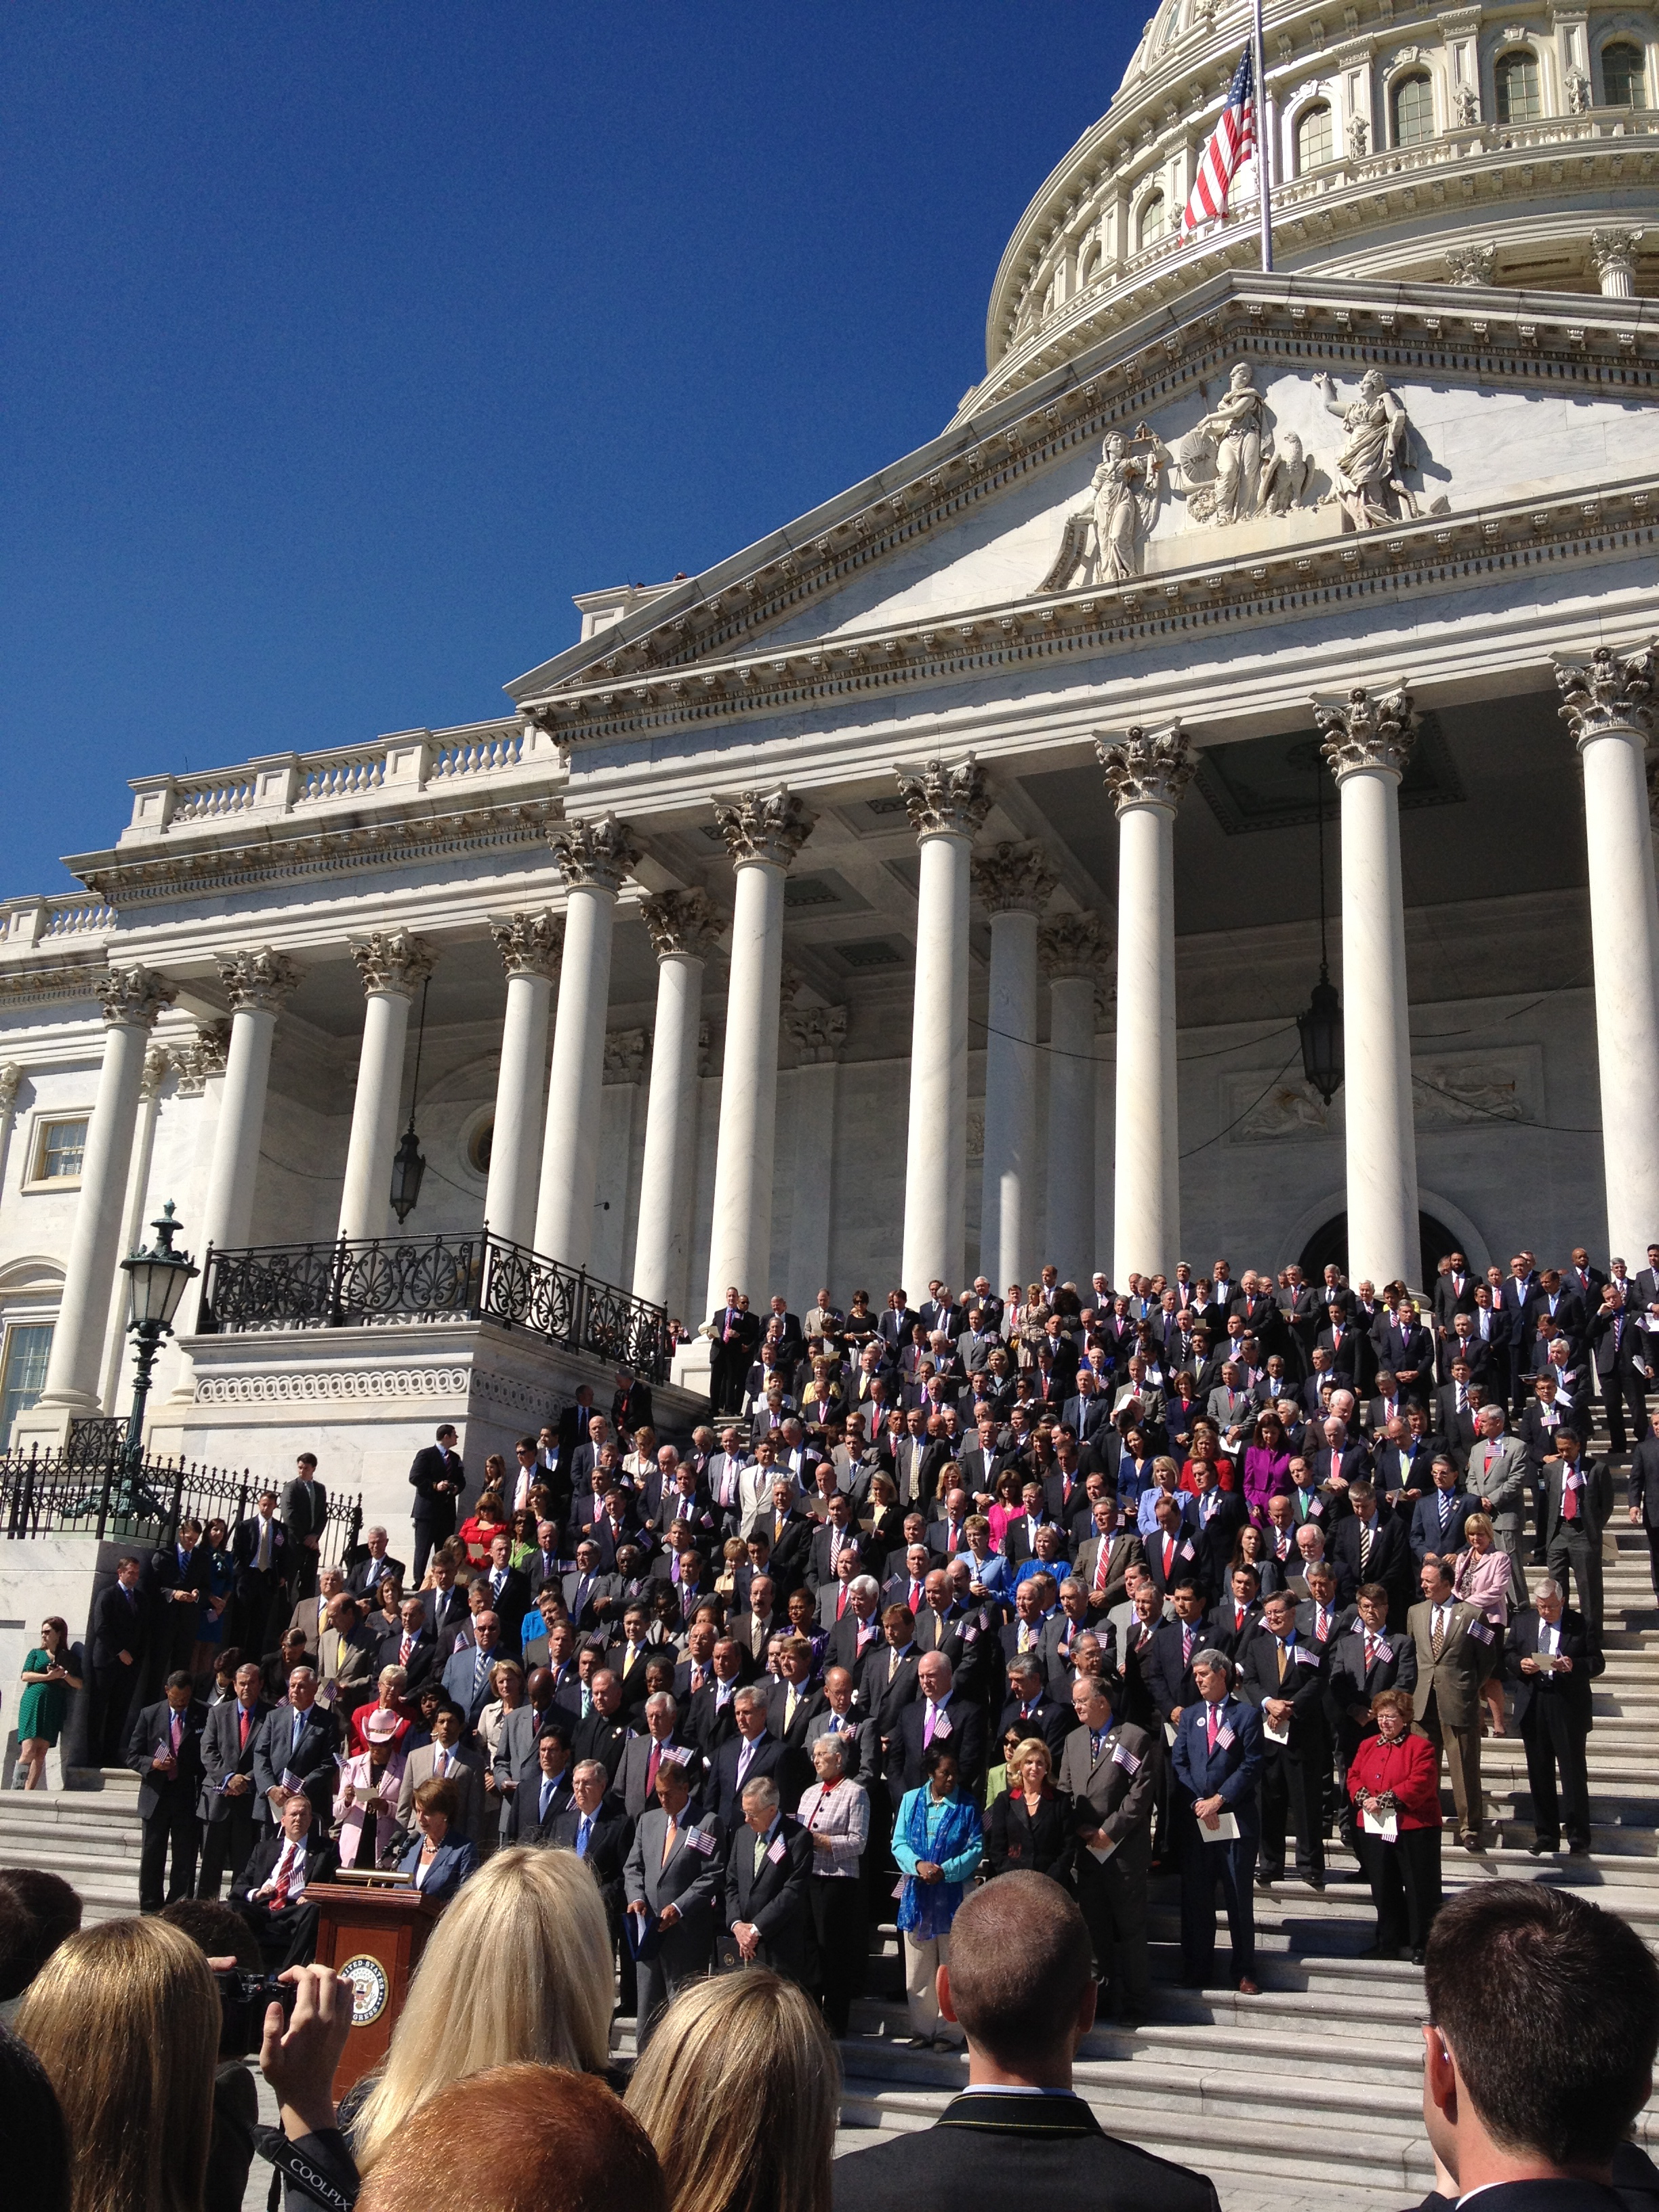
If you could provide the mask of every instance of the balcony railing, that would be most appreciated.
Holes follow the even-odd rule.
[[[351,1240],[207,1252],[198,1331],[207,1334],[356,1327],[439,1325],[488,1320],[630,1369],[653,1383],[667,1380],[671,1354],[665,1310],[486,1231],[473,1236]]]
[[[59,1534],[83,1534],[155,1547],[173,1540],[182,1518],[195,1517],[204,1528],[216,1517],[231,1528],[253,1511],[262,1483],[247,1470],[227,1471],[177,1459],[144,1459],[136,1468],[126,1465],[122,1449],[127,1426],[124,1420],[91,1419],[73,1423],[64,1452],[0,1452],[0,1534],[14,1540]],[[331,1492],[328,1500],[320,1564],[343,1564],[359,1543],[362,1520],[362,1496]]]

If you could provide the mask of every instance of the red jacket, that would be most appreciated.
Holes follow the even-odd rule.
[[[1432,1743],[1419,1730],[1413,1729],[1398,1741],[1389,1745],[1378,1735],[1367,1735],[1361,1742],[1348,1768],[1348,1791],[1357,1805],[1361,1789],[1374,1796],[1391,1790],[1397,1805],[1401,1829],[1437,1828],[1443,1825],[1439,1793],[1439,1762]]]

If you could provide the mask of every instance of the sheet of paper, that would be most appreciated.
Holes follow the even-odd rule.
[[[1264,1714],[1263,1730],[1264,1738],[1268,1741],[1282,1746],[1288,1746],[1289,1739],[1288,1726],[1281,1730],[1267,1720]]]
[[[1102,1844],[1091,1844],[1086,1847],[1091,1856],[1098,1863],[1103,1864],[1112,1855],[1117,1848],[1117,1842],[1114,1840]]]
[[[1206,1844],[1231,1843],[1238,1840],[1239,1831],[1237,1815],[1229,1812],[1222,1812],[1217,1815],[1213,1825],[1201,1820],[1199,1824],[1200,1835]]]
[[[1399,1833],[1397,1815],[1392,1813],[1382,1819],[1367,1809],[1362,1814],[1362,1826],[1364,1832],[1376,1836],[1386,1842],[1393,1843],[1397,1841]]]

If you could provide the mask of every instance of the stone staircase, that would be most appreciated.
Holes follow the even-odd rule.
[[[1374,1924],[1368,1893],[1352,1856],[1338,1846],[1329,1850],[1330,1885],[1322,1896],[1292,1878],[1255,1897],[1261,1996],[1179,1989],[1178,1894],[1173,1880],[1153,1883],[1152,1924],[1155,2020],[1139,2032],[1097,2029],[1079,2052],[1077,2084],[1108,2130],[1213,2176],[1225,2212],[1310,2212],[1336,2201],[1371,2212],[1414,2203],[1434,2185],[1421,2114],[1422,1972],[1406,1963],[1360,1960]],[[1607,1575],[1607,1671],[1595,1688],[1595,1725],[1589,1743],[1593,1846],[1589,1858],[1529,1856],[1532,1806],[1519,1739],[1488,1737],[1482,1749],[1492,1847],[1474,1856],[1449,1843],[1443,1858],[1446,1893],[1497,1878],[1538,1879],[1571,1887],[1628,1919],[1659,1948],[1659,1622],[1641,1533],[1620,1529],[1618,1560]],[[856,2150],[882,2131],[926,2127],[966,2079],[962,2058],[894,2047],[907,2028],[896,1936],[889,1927],[842,2054],[846,2081],[838,2149]],[[1649,2107],[1644,2138],[1659,2141],[1659,2107]]]
[[[98,1790],[0,1790],[0,1866],[41,1868],[63,1875],[82,1897],[86,1923],[136,1912],[138,1906],[138,1870],[141,1836],[137,1808],[138,1778],[127,1769],[103,1770]]]

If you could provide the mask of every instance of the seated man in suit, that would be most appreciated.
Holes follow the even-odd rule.
[[[314,1832],[311,1802],[302,1792],[294,1790],[284,1798],[279,1826],[258,1844],[229,1898],[253,1932],[268,1967],[274,1972],[309,1964],[314,1953],[319,1907],[305,1898],[308,1884],[331,1881],[337,1863],[334,1848],[320,1831]]]
[[[1430,2144],[1467,2204],[1479,2203],[1480,2212],[1536,2212],[1558,2205],[1578,2212],[1611,2212],[1653,2201],[1652,2166],[1632,2156],[1628,2138],[1648,2096],[1659,2033],[1659,1972],[1640,1936],[1620,1918],[1565,1890],[1537,1883],[1478,1882],[1443,1905],[1428,1936],[1425,1973],[1426,2008],[1434,2027],[1425,2033],[1424,2112]],[[1494,2038],[1491,2024],[1504,2018],[1525,2022],[1531,2032]]]

